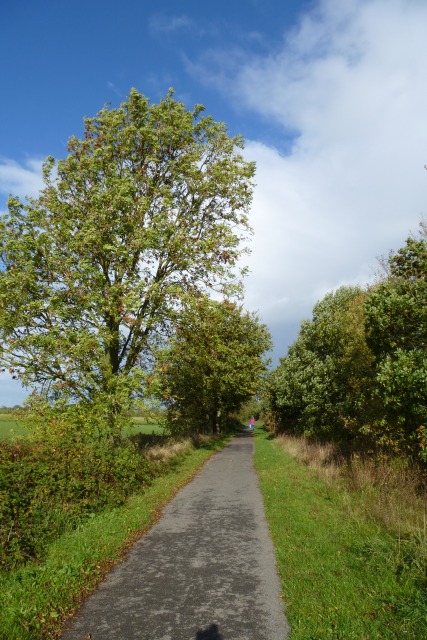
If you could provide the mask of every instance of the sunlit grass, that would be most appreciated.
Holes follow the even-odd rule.
[[[363,457],[354,454],[349,458],[342,457],[333,445],[313,442],[303,437],[279,436],[276,441],[292,456],[306,465],[321,479],[340,486],[342,499],[349,509],[349,514],[356,519],[360,517],[372,519],[392,533],[401,537],[415,536],[419,539],[427,540],[427,494],[425,488],[425,481],[420,471],[406,459],[393,459],[381,457]]]
[[[129,432],[130,434],[141,433],[149,435],[153,434],[158,435],[163,435],[164,431],[162,427],[156,422],[147,420],[145,418],[136,416],[132,418],[132,422],[134,423]]]
[[[13,416],[13,414],[0,414],[0,440],[7,440],[28,435],[28,429],[20,423],[18,419]],[[157,435],[163,435],[164,432],[162,428],[158,423],[148,421],[144,418],[140,417],[133,417],[134,426],[130,430],[125,433],[125,435],[129,435],[138,433],[142,433],[148,435],[154,434]]]
[[[359,507],[360,496],[344,489],[339,474],[334,472],[322,478],[314,467],[295,458],[295,448],[290,454],[280,442],[272,440],[266,432],[257,431],[255,461],[265,502],[266,513],[276,551],[277,564],[282,584],[292,640],[390,640],[398,638],[427,640],[427,607],[425,554],[416,539],[400,537]],[[325,453],[315,452],[312,457],[318,459],[320,469],[324,464]]]
[[[17,436],[25,436],[28,432],[26,428],[22,425],[10,414],[0,414],[0,440],[8,440],[13,438]]]

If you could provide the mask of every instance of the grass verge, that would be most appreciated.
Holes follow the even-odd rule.
[[[368,517],[363,517],[360,509],[351,510],[351,494],[342,491],[341,485],[319,479],[315,473],[287,452],[264,431],[259,429],[256,438],[255,462],[264,499],[266,514],[276,552],[277,565],[283,588],[283,596],[291,631],[291,640],[381,640],[401,638],[427,640],[427,581],[426,567],[419,564],[420,556],[414,550],[415,540],[400,538]]]
[[[213,453],[224,445],[227,438],[204,443],[200,448],[187,450],[184,456],[178,454],[166,473],[154,480],[152,484],[143,494],[132,496],[124,506],[98,515],[71,533],[65,534],[50,546],[45,561],[39,564],[33,563],[19,570],[0,574],[0,589],[2,604],[0,611],[0,640],[45,640],[57,637],[66,621],[77,609],[84,596],[92,590],[138,537],[155,522],[161,509],[185,483],[191,480],[195,473]]]

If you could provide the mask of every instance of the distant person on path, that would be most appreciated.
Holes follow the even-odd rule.
[[[249,427],[252,431],[253,429],[254,431],[255,421],[254,417],[251,417]]]

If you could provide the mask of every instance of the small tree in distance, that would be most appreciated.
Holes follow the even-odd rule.
[[[157,388],[157,394],[162,400],[167,409],[168,426],[172,432],[187,432],[212,433],[225,429],[231,414],[239,410],[244,403],[260,391],[268,362],[264,355],[271,347],[271,337],[265,325],[261,324],[256,314],[244,312],[239,305],[227,301],[219,302],[203,298],[183,316],[183,321],[168,348],[160,352],[157,363],[158,374],[154,382]]]
[[[241,291],[235,267],[249,229],[247,214],[252,196],[254,164],[243,160],[240,151],[244,143],[240,137],[229,138],[225,125],[203,115],[202,105],[191,111],[174,99],[172,90],[157,104],[152,104],[134,88],[120,108],[104,108],[94,117],[85,119],[84,138],[71,137],[66,160],[48,159],[44,165],[45,187],[38,197],[24,204],[14,197],[8,201],[9,212],[0,219],[0,364],[12,370],[26,386],[37,386],[49,402],[100,403],[107,412],[111,424],[142,383],[147,362],[159,344],[167,336],[183,303],[214,288],[229,296]]]

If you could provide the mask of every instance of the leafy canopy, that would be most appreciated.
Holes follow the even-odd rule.
[[[373,376],[372,356],[366,344],[364,332],[364,302],[366,295],[359,287],[341,287],[335,292],[329,293],[314,306],[312,319],[303,322],[297,339],[272,375],[270,383],[270,402],[278,428],[321,439],[347,440],[355,426],[365,422],[370,412],[370,388]]]
[[[8,203],[9,211],[0,220],[0,363],[20,377],[25,385],[40,385],[47,397],[91,402],[97,397],[120,406],[140,387],[147,362],[159,342],[168,334],[183,303],[212,289],[231,295],[242,289],[235,266],[250,228],[247,215],[252,196],[254,164],[244,160],[239,150],[244,146],[241,137],[229,138],[225,125],[205,116],[200,105],[191,110],[174,100],[172,90],[156,105],[134,89],[119,108],[104,107],[95,117],[84,119],[84,138],[70,137],[67,157],[63,160],[48,158],[44,165],[45,186],[38,197],[23,203],[13,196]]]
[[[425,224],[421,224],[420,236],[408,238],[405,245],[388,257],[386,279],[365,291],[356,288],[344,287],[328,295],[314,307],[312,320],[303,323],[297,340],[272,374],[269,387],[270,419],[272,427],[320,438],[348,441],[359,447],[406,454],[425,463],[427,459],[427,237]]]
[[[367,340],[376,357],[377,365],[377,394],[383,406],[383,423],[387,424],[388,437],[398,449],[417,450],[419,435],[424,433],[427,422],[427,408],[426,404],[427,386],[427,241],[425,230],[421,224],[422,230],[418,237],[407,238],[405,245],[389,257],[389,277],[373,289],[366,303]],[[422,457],[426,460],[427,454],[424,446]]]
[[[188,431],[211,432],[224,429],[231,413],[236,411],[249,399],[259,392],[266,369],[265,352],[271,348],[271,339],[268,331],[255,314],[244,312],[240,306],[229,301],[217,302],[202,297],[193,308],[188,310],[167,349],[160,352],[157,364],[158,375],[156,381],[158,393],[168,410],[168,426],[173,431]]]

